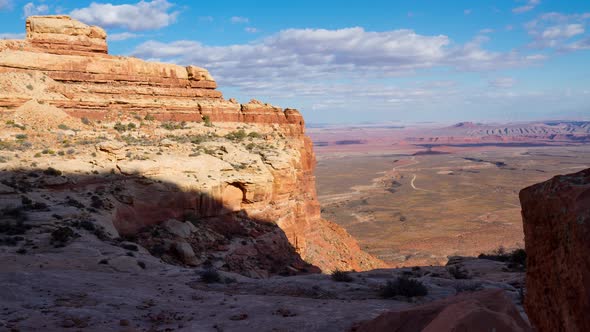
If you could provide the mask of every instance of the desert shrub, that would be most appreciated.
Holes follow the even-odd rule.
[[[150,114],[146,114],[144,118],[144,120],[148,121],[152,121],[156,119],[155,118],[154,116]]]
[[[81,122],[85,125],[89,125],[91,124],[90,120],[86,117],[82,117],[81,120]]]
[[[262,136],[259,133],[255,132],[250,132],[248,135],[249,138],[259,138]]]
[[[6,125],[11,127],[18,128],[22,130],[25,130],[26,128],[26,126],[15,123],[13,120],[8,120],[10,121],[6,121]]]
[[[51,167],[50,167],[45,170],[42,172],[46,175],[53,176],[61,176],[62,174],[62,172],[61,171]]]
[[[29,137],[25,134],[18,134],[14,137],[18,140],[25,140]]]
[[[185,121],[179,122],[181,123],[170,121],[168,121],[161,124],[161,128],[163,128],[167,130],[174,130],[183,129],[186,127],[186,123]]]
[[[128,123],[127,126],[127,130],[132,130],[137,128],[137,126],[133,123]]]
[[[221,276],[218,271],[217,271],[213,269],[208,269],[199,273],[201,281],[207,283],[220,283],[222,280]]]
[[[42,154],[46,154],[53,155],[55,154],[55,151],[51,149],[45,149],[41,151]]]
[[[68,130],[70,129],[67,125],[63,124],[59,124],[58,127],[59,129],[64,130]]]
[[[65,226],[55,229],[51,234],[51,244],[52,244],[57,247],[62,247],[64,246],[73,239],[79,236],[79,235],[74,232],[72,228]]]
[[[4,156],[0,156],[0,163],[5,163],[9,161],[10,159],[10,157]]]
[[[230,139],[228,140],[240,141],[247,137],[247,136],[246,132],[242,129],[239,129],[241,130],[231,132],[226,135],[225,134],[225,138]]]
[[[453,265],[447,267],[447,270],[451,276],[455,279],[471,279],[471,276],[468,271],[464,269],[462,265]]]
[[[391,298],[397,296],[413,297],[418,296],[424,296],[428,294],[428,290],[425,285],[421,282],[417,280],[404,277],[399,277],[395,280],[390,280],[381,288],[380,293],[381,297],[386,298]]]
[[[212,123],[209,115],[206,115],[202,117],[204,124],[206,127],[213,127],[213,124]]]
[[[525,266],[526,264],[526,259],[527,255],[525,250],[521,248],[516,249],[512,251],[506,251],[502,246],[491,253],[487,254],[479,254],[478,258],[510,263]]]
[[[127,130],[127,126],[126,126],[123,124],[119,122],[118,122],[114,125],[113,129],[114,129],[119,132],[125,132]]]
[[[25,86],[27,87],[26,88],[29,90],[33,90],[34,89],[33,85],[29,84]]]
[[[349,282],[353,281],[353,280],[352,276],[346,271],[336,270],[331,273],[331,278],[333,281],[340,282]]]

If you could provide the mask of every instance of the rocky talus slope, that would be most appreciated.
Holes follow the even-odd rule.
[[[228,252],[240,263],[225,268],[264,277],[270,273],[313,270],[294,257],[292,264],[276,269],[268,262],[287,256],[298,257],[324,270],[345,269],[364,270],[381,266],[381,262],[362,252],[354,239],[338,226],[321,218],[313,173],[315,162],[311,141],[304,133],[304,122],[299,112],[292,109],[283,109],[256,101],[243,104],[224,98],[207,70],[193,66],[184,67],[107,54],[106,33],[101,28],[88,26],[65,16],[28,17],[26,40],[0,40],[0,115],[3,127],[0,136],[2,147],[2,183],[10,189],[1,197],[3,206],[18,205],[24,195],[51,210],[38,217],[51,219],[56,213],[65,220],[85,218],[97,223],[112,238],[123,236],[153,247],[181,252],[180,262],[191,265],[211,262],[213,253]],[[191,220],[210,230],[207,239],[196,239],[190,234],[175,242],[170,236],[155,241],[145,232],[170,219],[180,222]],[[56,170],[49,178],[31,178],[31,173],[40,174],[49,168]],[[283,238],[288,240],[281,249],[270,250],[268,243],[277,243]],[[80,203],[75,206],[64,204],[63,200],[74,200]],[[248,245],[234,246],[244,240]]]
[[[590,251],[590,169],[576,173],[555,177],[548,181],[523,189],[520,194],[524,226],[526,249],[528,255],[526,308],[532,321],[539,331],[590,331],[590,325],[590,259],[587,255]]]

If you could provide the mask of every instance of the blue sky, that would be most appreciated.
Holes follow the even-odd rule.
[[[243,102],[253,98],[285,107],[299,108],[309,122],[322,123],[387,121],[418,122],[494,121],[498,122],[549,119],[590,119],[590,0],[507,0],[495,1],[475,0],[354,1],[180,1],[168,0],[136,1],[39,1],[0,0],[0,38],[23,38],[25,16],[37,14],[69,14],[86,23],[103,26],[109,34],[110,53],[184,65],[193,64],[207,68],[217,80],[226,98],[234,97]]]

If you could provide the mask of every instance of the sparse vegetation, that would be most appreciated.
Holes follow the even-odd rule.
[[[172,130],[185,129],[186,125],[186,123],[185,121],[179,122],[168,121],[161,124],[161,128],[172,131]]]
[[[234,131],[229,133],[224,137],[230,140],[236,141],[240,141],[247,137],[245,130],[241,129],[236,131]]]
[[[202,117],[203,123],[204,121],[204,126],[209,127],[213,127],[213,124],[212,123],[209,115],[206,115]]]
[[[61,176],[62,174],[62,172],[61,171],[51,167],[50,167],[45,170],[42,172],[46,175],[53,176]]]
[[[380,293],[381,297],[386,298],[390,298],[398,296],[411,297],[420,296],[424,296],[428,294],[428,290],[425,285],[421,282],[417,280],[404,277],[399,277],[395,280],[389,281],[381,288]]]
[[[58,228],[51,233],[51,244],[52,244],[56,247],[62,247],[66,245],[73,239],[77,237],[79,237],[79,235],[72,230],[72,228],[65,226]]]
[[[25,140],[29,137],[25,134],[18,134],[14,137],[18,140]]]
[[[91,122],[87,117],[83,117],[82,116],[81,121],[84,125],[90,125],[91,123]]]
[[[213,269],[208,269],[201,272],[200,273],[200,279],[202,282],[209,283],[220,283],[222,280],[221,276],[218,271],[217,271]]]
[[[63,124],[59,124],[58,127],[58,129],[64,130],[68,130],[70,129],[67,125]]]
[[[156,118],[152,115],[150,114],[146,114],[148,115],[145,115],[144,120],[149,121],[154,121],[155,119]]]
[[[259,138],[262,136],[259,133],[255,132],[250,132],[248,135],[249,138]]]
[[[524,270],[526,267],[526,260],[527,256],[525,250],[521,248],[516,249],[512,251],[506,251],[506,248],[501,247],[491,253],[487,254],[481,254],[477,257],[480,259],[485,259],[497,261],[504,262],[508,263],[508,268],[515,270]]]
[[[113,129],[114,129],[119,132],[125,132],[127,130],[127,126],[121,123],[122,122],[118,122],[114,125]]]
[[[353,281],[353,280],[352,276],[346,271],[336,270],[331,273],[331,278],[333,281],[340,282],[349,282]]]

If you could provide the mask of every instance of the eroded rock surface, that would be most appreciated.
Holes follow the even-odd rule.
[[[213,249],[231,253],[233,267],[242,272],[259,263],[244,258],[253,253],[268,270],[251,272],[261,276],[284,271],[265,256],[283,257],[291,269],[310,270],[296,256],[326,271],[337,269],[364,270],[382,266],[381,262],[362,251],[354,239],[342,228],[321,218],[313,174],[315,161],[311,140],[304,134],[304,121],[297,110],[280,108],[254,100],[246,104],[224,99],[211,75],[204,68],[157,63],[107,54],[106,35],[101,28],[88,26],[66,16],[28,17],[26,40],[0,40],[0,117],[4,127],[0,133],[3,172],[0,176],[3,183],[18,184],[15,192],[5,189],[2,204],[17,204],[20,196],[34,197],[52,211],[45,216],[69,214],[63,220],[77,219],[81,215],[105,228],[111,236],[133,237],[170,219],[201,221],[209,240],[200,248],[195,240],[182,240],[193,246],[194,260],[185,244],[164,247],[176,248],[188,265],[211,261],[207,257]],[[273,242],[285,241],[276,251],[265,252]],[[42,172],[49,168],[59,172],[60,176],[48,176]],[[241,236],[248,244],[241,248],[233,246],[241,241]],[[217,246],[213,244],[219,236],[226,239]],[[31,172],[40,175],[36,179],[28,176]]]
[[[590,251],[590,168],[577,173],[555,177],[548,181],[524,189],[520,191],[527,257],[527,283],[526,306],[527,312],[535,327],[540,331],[590,331],[590,325],[590,259],[588,255]]]
[[[354,331],[359,332],[381,332],[394,331],[398,332],[433,331],[485,331],[508,332],[529,332],[533,331],[525,320],[521,317],[512,301],[504,295],[502,290],[486,290],[472,293],[462,294],[409,309],[384,313],[371,321],[360,324]]]

